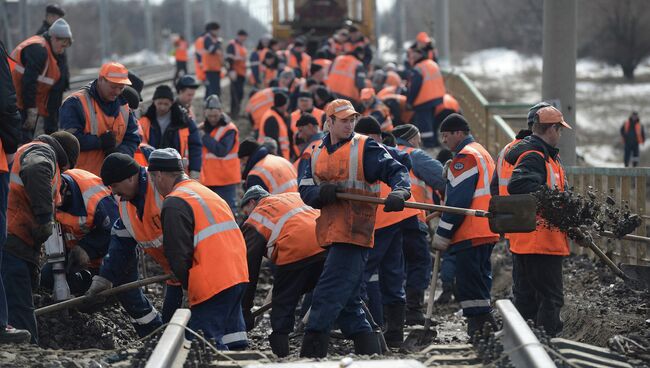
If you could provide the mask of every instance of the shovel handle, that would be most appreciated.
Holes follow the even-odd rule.
[[[593,242],[593,241],[586,241],[588,246],[600,259],[604,261],[615,274],[620,277],[624,280],[628,280],[629,278],[602,250]]]
[[[64,309],[66,309],[82,305],[99,297],[106,297],[117,294],[122,292],[158,282],[165,281],[172,278],[172,274],[166,274],[151,277],[120,285],[93,295],[86,295],[74,298],[54,304],[39,308],[34,311],[36,316]]]
[[[491,213],[486,211],[473,209],[468,209],[448,206],[429,204],[418,202],[410,202],[408,201],[404,203],[405,208],[410,208],[424,210],[437,211],[462,215],[468,216],[485,217],[491,217]],[[385,198],[372,197],[349,193],[336,193],[337,198],[342,199],[357,201],[375,204],[385,204]]]
[[[646,237],[642,236],[628,234],[620,238],[621,239],[633,241],[637,241],[641,242],[650,243],[650,237]],[[601,235],[609,238],[618,239],[612,232],[608,231],[604,231],[600,232],[600,236]]]

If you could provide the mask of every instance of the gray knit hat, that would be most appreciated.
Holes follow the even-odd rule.
[[[220,100],[218,95],[213,94],[213,95],[208,96],[205,100],[204,107],[206,109],[222,109],[222,104]]]
[[[240,205],[243,208],[249,201],[254,200],[258,200],[265,197],[269,196],[271,194],[259,185],[254,185],[247,190],[242,198]]]
[[[170,172],[183,171],[182,159],[179,153],[173,148],[165,148],[161,149],[157,149],[152,152],[149,157],[149,162],[148,171],[152,172],[155,171],[163,171]]]
[[[72,42],[72,34],[71,29],[67,22],[62,18],[60,18],[53,23],[48,30],[48,35],[59,38],[69,38]]]

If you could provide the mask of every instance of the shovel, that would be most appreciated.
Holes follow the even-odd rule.
[[[586,245],[602,260],[606,263],[613,273],[622,279],[628,287],[634,290],[641,291],[645,289],[650,290],[650,271],[648,267],[632,265],[620,265],[629,272],[625,272],[620,268],[596,245],[592,239],[586,239],[581,243]]]
[[[527,233],[536,230],[536,202],[534,196],[527,194],[520,195],[498,196],[491,197],[488,211],[422,203],[418,202],[405,202],[404,206],[408,208],[444,212],[468,216],[484,217],[488,219],[490,230],[496,234],[513,233]],[[360,195],[349,193],[337,193],[337,198],[376,204],[385,204],[385,198],[380,198]]]

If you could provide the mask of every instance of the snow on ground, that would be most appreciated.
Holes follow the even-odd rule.
[[[145,49],[138,52],[118,57],[116,56],[113,57],[114,59],[123,64],[130,65],[150,65],[169,64],[174,63],[174,57],[167,55],[153,52],[149,50]]]
[[[622,151],[620,145],[619,130],[622,123],[629,115],[631,111],[638,111],[642,122],[650,119],[650,57],[635,70],[636,81],[630,82],[623,78],[621,68],[591,59],[579,59],[576,66],[577,81],[576,90],[576,121],[579,129],[578,142],[578,153],[584,156],[587,164],[602,166],[620,166]],[[463,58],[461,62],[453,68],[467,74],[490,102],[520,102],[533,104],[541,98],[542,57],[538,55],[524,55],[515,51],[502,48],[494,48],[472,53]],[[646,154],[650,157],[650,150],[646,150]]]

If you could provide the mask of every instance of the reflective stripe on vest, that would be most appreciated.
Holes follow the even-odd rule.
[[[82,90],[81,94],[84,98],[88,108],[90,128],[90,134],[99,136],[104,132],[99,133],[98,121],[92,98],[87,90]],[[130,111],[129,110],[128,105],[121,105],[120,108],[120,113],[124,121],[125,125],[128,125]]]
[[[499,194],[500,196],[508,195],[507,187],[511,178],[514,166],[510,164],[505,160],[505,156],[511,149],[515,145],[520,141],[520,139],[516,139],[506,145],[500,152],[498,156],[496,169],[497,171]]]
[[[297,180],[296,175],[292,175],[286,181],[279,183],[273,175],[274,174],[262,166],[269,163],[263,161],[271,161],[275,164],[281,165],[282,163],[278,160],[274,159],[270,153],[266,157],[258,162],[249,173],[254,175],[261,174],[268,184],[270,194],[278,194],[286,192],[293,188],[297,187]],[[295,174],[295,170],[289,162],[283,159],[288,165],[293,173]],[[289,174],[286,169],[278,167],[279,168],[268,168],[273,170],[278,169],[285,171],[285,174]],[[296,189],[290,191],[298,191]]]
[[[295,208],[286,213],[275,223],[266,217],[256,212],[251,214],[251,218],[258,222],[269,229],[271,233],[267,242],[267,252],[266,254],[269,259],[271,259],[275,248],[275,243],[283,227],[289,219],[296,215],[300,213],[309,211],[314,209],[312,207],[305,205],[300,207]]]
[[[129,207],[133,208],[134,215],[137,216],[137,211],[134,206],[127,201],[120,201],[119,205],[121,220],[130,235],[138,244],[144,248],[160,248],[163,244],[163,240],[162,231],[158,237],[151,239],[142,238],[146,235],[137,233],[133,224],[137,221],[139,223],[143,223],[143,227],[146,219],[144,217],[148,215],[153,216],[159,215],[162,207],[163,199],[162,197],[153,184],[151,177],[147,173],[148,179],[147,177],[148,192],[151,191],[151,194],[147,193],[145,200],[145,208],[142,221],[138,219],[132,219]],[[147,205],[147,199],[154,197],[155,209],[148,211],[156,213],[148,213]]]

